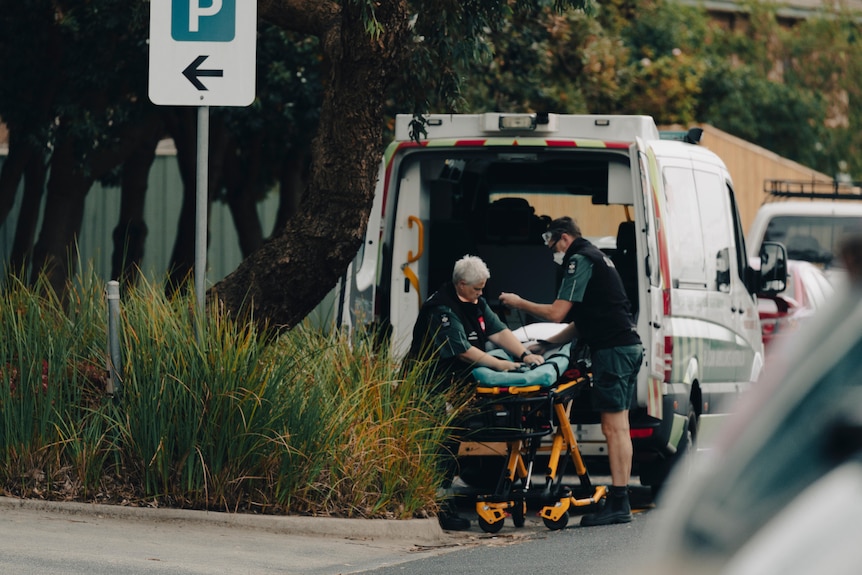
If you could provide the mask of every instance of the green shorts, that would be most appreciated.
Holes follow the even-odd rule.
[[[618,412],[630,409],[633,400],[637,382],[637,377],[642,363],[643,355],[642,344],[595,350],[591,353],[592,361],[592,380],[591,399],[593,409],[600,412]]]

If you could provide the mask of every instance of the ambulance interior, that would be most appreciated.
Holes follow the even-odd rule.
[[[428,295],[450,278],[453,263],[465,254],[478,255],[488,264],[491,276],[486,285],[485,296],[491,306],[513,329],[540,320],[503,307],[498,300],[501,291],[514,292],[533,301],[548,303],[555,298],[559,267],[553,263],[553,255],[540,238],[553,219],[567,215],[576,220],[585,236],[612,257],[629,292],[633,307],[638,303],[634,226],[632,176],[626,151],[538,151],[514,152],[509,147],[506,152],[478,151],[456,154],[450,149],[443,154],[420,154],[422,187],[428,191],[426,242]]]

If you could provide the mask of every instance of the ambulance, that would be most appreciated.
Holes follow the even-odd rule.
[[[555,217],[572,216],[585,236],[607,252],[622,277],[645,352],[631,414],[635,472],[644,485],[660,488],[675,461],[729,411],[735,398],[757,380],[764,363],[756,296],[763,286],[779,286],[781,265],[772,265],[769,279],[750,267],[731,178],[721,159],[697,143],[698,129],[663,138],[651,116],[484,113],[464,115],[396,116],[394,139],[383,156],[365,242],[337,292],[339,320],[346,325],[371,322],[386,335],[394,353],[406,354],[420,305],[450,278],[454,262],[465,254],[480,256],[492,273],[483,295],[512,329],[527,334],[541,320],[501,307],[498,295],[504,290],[541,303],[555,300],[558,268],[540,236]],[[607,447],[595,414],[583,405],[571,413],[584,459],[607,462]],[[470,483],[496,482],[499,464],[493,465],[488,446],[462,447],[461,478]],[[769,254],[773,264],[784,252],[777,250]]]

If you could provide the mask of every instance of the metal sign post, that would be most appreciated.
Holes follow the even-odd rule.
[[[205,291],[207,256],[208,200],[208,154],[209,132],[209,108],[205,106],[199,106],[197,114],[197,152],[196,215],[195,246],[194,276],[197,307],[203,318]]]
[[[198,106],[196,218],[194,277],[198,307],[203,312],[206,277],[208,187],[208,158],[209,106],[249,106],[255,99],[255,69],[257,0],[151,0],[150,30],[149,97],[154,104],[168,106]]]

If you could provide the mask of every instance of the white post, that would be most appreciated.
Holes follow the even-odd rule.
[[[120,298],[119,287],[119,282],[111,279],[106,286],[106,295],[108,306],[108,367],[109,375],[106,392],[118,399],[122,391],[122,381],[123,377],[119,338],[119,316],[120,312],[119,303]]]

